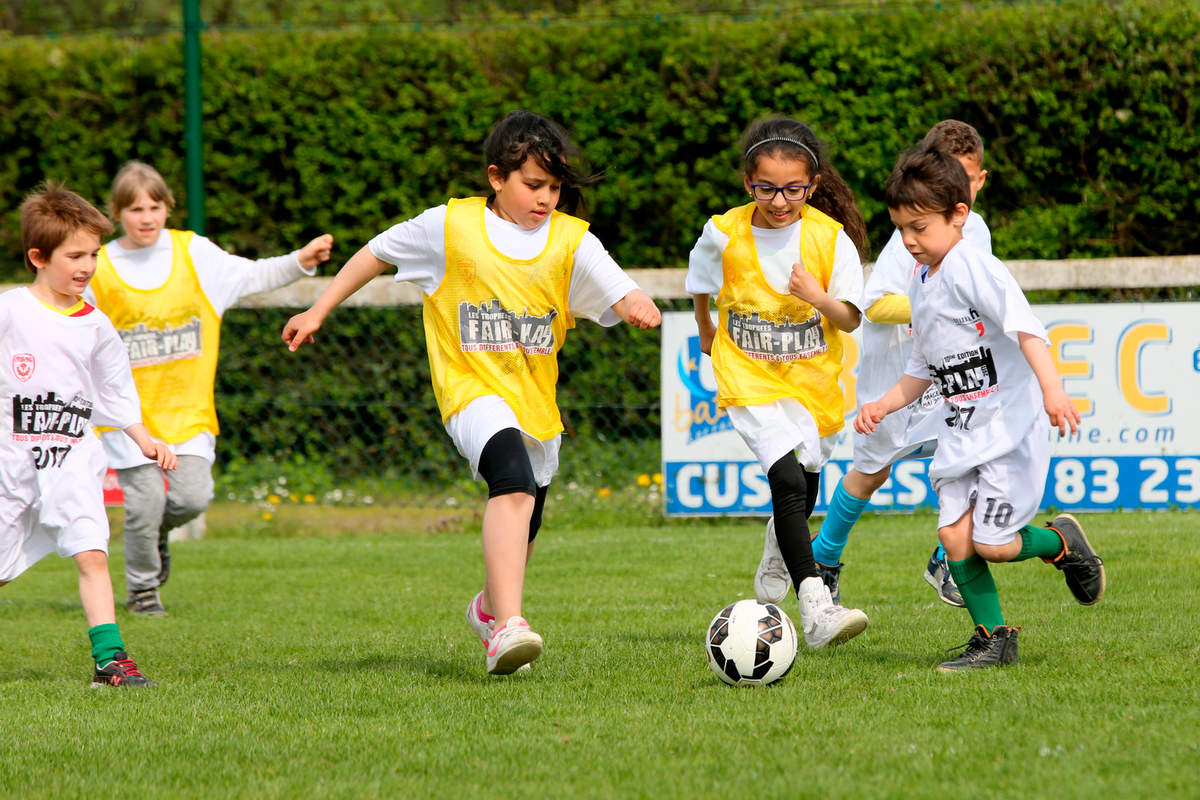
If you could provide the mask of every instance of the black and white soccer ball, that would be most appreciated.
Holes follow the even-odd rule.
[[[797,636],[792,622],[785,612],[776,605],[752,599],[744,599],[727,606],[716,615],[707,630],[706,647],[709,665],[721,680],[730,685],[767,685],[779,680],[791,669],[797,650]]]

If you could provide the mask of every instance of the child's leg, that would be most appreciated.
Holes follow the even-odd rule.
[[[533,523],[539,493],[522,435],[517,429],[507,428],[494,435],[483,448],[479,463],[479,472],[489,486],[489,496],[482,524],[482,542],[486,574],[483,604],[483,610],[503,622],[514,616],[522,616],[521,606],[525,565],[531,553],[532,538],[536,533]]]
[[[839,564],[851,530],[860,518],[872,495],[887,480],[891,469],[890,465],[875,473],[865,474],[852,468],[843,478],[836,487],[821,527],[813,543],[814,558],[819,563],[831,566]]]
[[[87,621],[89,638],[92,645],[92,656],[96,664],[106,664],[113,661],[116,656],[126,650],[115,621],[113,589],[108,569],[107,555],[101,550],[86,550],[75,555],[74,559],[78,567],[79,592]]]
[[[166,502],[162,471],[155,463],[116,471],[124,496],[125,585],[130,593],[158,588],[161,568],[161,558],[158,547],[160,529],[162,525]]]
[[[796,588],[807,577],[819,577],[813,556],[812,543],[807,520],[809,509],[808,480],[793,451],[789,453],[774,463],[768,471],[767,476],[771,492],[775,532],[780,551]]]
[[[170,558],[168,536],[170,531],[193,520],[207,509],[212,502],[214,491],[211,463],[202,457],[184,455],[178,457],[178,466],[167,475],[168,485],[162,521],[159,528],[158,545],[160,568],[157,581],[158,587],[166,583],[170,573]]]
[[[939,539],[946,550],[948,565],[974,625],[983,627],[989,632],[1004,622],[996,586],[987,562],[976,550],[985,545],[978,545],[972,541],[973,526],[972,521],[973,508],[966,511],[959,520],[952,524],[939,529]]]

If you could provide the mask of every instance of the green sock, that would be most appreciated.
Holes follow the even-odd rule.
[[[101,665],[113,660],[117,653],[125,650],[125,646],[122,640],[116,622],[94,626],[88,630],[88,635],[91,641],[93,661]]]
[[[982,625],[989,633],[999,625],[1003,625],[1004,621],[994,580],[990,573],[987,561],[977,554],[973,554],[970,558],[959,561],[947,561],[952,576],[957,584],[965,605],[975,625]]]
[[[1018,531],[1022,541],[1020,553],[1011,561],[1021,561],[1036,557],[1047,559],[1054,559],[1063,551],[1063,541],[1057,532],[1050,528],[1027,525]]]

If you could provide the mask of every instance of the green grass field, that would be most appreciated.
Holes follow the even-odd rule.
[[[1181,512],[1080,517],[1107,564],[1108,593],[1097,607],[1078,607],[1055,570],[1035,560],[995,569],[1008,623],[1023,625],[1019,666],[970,674],[938,675],[933,666],[971,633],[965,612],[941,604],[920,576],[933,540],[931,515],[867,517],[848,548],[842,599],[867,611],[872,624],[861,637],[834,651],[801,651],[789,676],[771,688],[727,688],[709,671],[701,642],[708,622],[722,606],[749,593],[761,546],[761,520],[674,522],[647,527],[545,528],[527,583],[526,614],[546,639],[546,651],[530,672],[497,679],[484,674],[482,649],[461,616],[481,582],[482,565],[475,533],[407,533],[403,509],[375,509],[396,524],[360,527],[369,533],[286,536],[216,528],[206,540],[174,544],[175,573],[163,592],[169,618],[143,619],[117,612],[130,651],[160,688],[144,692],[86,689],[90,665],[72,564],[52,556],[0,592],[0,703],[0,789],[9,797],[754,797],[1195,797],[1200,750],[1200,668],[1195,623],[1200,616],[1194,514]],[[119,537],[114,537],[112,566],[119,597],[124,595]]]

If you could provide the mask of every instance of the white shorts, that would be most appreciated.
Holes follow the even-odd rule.
[[[483,449],[495,434],[507,428],[516,428],[522,432],[526,451],[529,456],[537,486],[548,486],[558,469],[561,434],[543,442],[524,431],[521,427],[514,412],[504,399],[496,395],[486,395],[474,399],[462,410],[446,421],[445,427],[460,454],[469,461],[473,476],[477,480],[484,480],[479,472],[479,464]]]
[[[837,434],[820,437],[813,415],[799,401],[792,398],[786,398],[770,403],[751,406],[725,406],[733,426],[759,461],[764,475],[781,458],[794,450],[801,466],[808,472],[818,472],[829,459],[837,440]]]
[[[6,472],[0,498],[0,582],[10,582],[52,551],[66,558],[88,550],[108,552],[109,526],[103,502],[102,482],[106,467],[103,451],[96,439],[76,445],[61,467],[47,467],[31,475],[22,468],[17,475]],[[28,452],[21,452],[21,456],[28,458]]]
[[[1015,450],[975,468],[960,477],[933,481],[939,504],[938,527],[944,527],[956,523],[973,505],[972,522],[972,540],[981,544],[1004,545],[1013,541],[1018,531],[1032,520],[1039,508],[1049,469],[1049,443],[1045,427],[1035,425]]]
[[[902,458],[929,458],[936,450],[938,432],[945,427],[944,421],[943,398],[932,385],[913,405],[888,415],[871,434],[855,433],[853,449],[853,468],[864,475],[874,474],[890,466]]]

